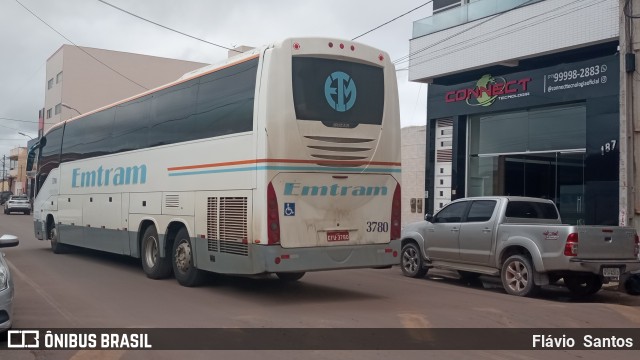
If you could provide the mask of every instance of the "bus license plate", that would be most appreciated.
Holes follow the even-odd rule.
[[[620,275],[620,268],[615,267],[606,267],[602,269],[602,273],[603,277],[612,279],[613,280],[618,280]]]
[[[327,231],[327,241],[331,242],[340,241],[349,241],[349,232],[347,231]]]

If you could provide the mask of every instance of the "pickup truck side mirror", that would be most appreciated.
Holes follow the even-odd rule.
[[[425,217],[424,219],[429,222],[432,222],[433,220],[433,215],[428,213],[426,215],[425,213]]]
[[[0,238],[0,248],[17,246],[19,244],[19,240],[18,237],[11,235],[2,235]]]

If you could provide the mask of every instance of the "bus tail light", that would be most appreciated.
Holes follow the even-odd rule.
[[[400,184],[397,184],[394,191],[391,210],[391,223],[390,240],[400,239],[401,235],[401,189]]]
[[[576,233],[572,233],[567,236],[566,244],[565,242],[564,255],[567,256],[577,256],[578,254],[578,234]]]
[[[279,216],[277,198],[272,183],[270,182],[267,189],[267,215],[268,237],[268,245],[273,245],[280,244],[280,233]]]

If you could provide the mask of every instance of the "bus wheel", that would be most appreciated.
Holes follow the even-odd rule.
[[[279,272],[281,273],[276,273],[276,274],[280,281],[285,282],[293,282],[297,281],[302,278],[305,274],[305,272],[287,272],[289,273]]]
[[[171,258],[170,253],[165,257],[160,257],[160,248],[157,231],[154,225],[146,228],[143,236],[141,250],[142,266],[145,273],[150,279],[161,279],[169,277],[172,271]]]
[[[67,252],[68,248],[65,244],[62,244],[58,242],[58,233],[57,229],[54,224],[49,232],[49,236],[51,248],[54,254],[62,254]]]
[[[191,241],[188,233],[184,227],[177,234],[174,242],[173,251],[173,269],[176,280],[183,286],[192,287],[199,285],[204,281],[204,272],[192,266],[194,262]]]

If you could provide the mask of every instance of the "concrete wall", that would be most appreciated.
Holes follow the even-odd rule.
[[[425,182],[426,144],[426,126],[413,126],[401,128],[402,172],[402,182],[401,186],[402,192],[402,226],[414,222],[424,219],[424,210],[426,206],[424,197],[425,193]],[[422,207],[419,211],[411,212],[411,199],[422,200]]]

